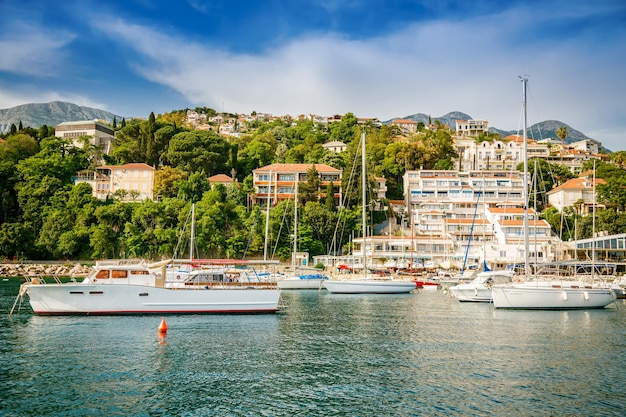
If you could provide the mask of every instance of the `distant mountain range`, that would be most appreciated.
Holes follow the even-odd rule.
[[[590,138],[583,133],[562,122],[554,120],[549,120],[540,122],[528,127],[528,137],[536,140],[549,139],[558,139],[555,132],[558,128],[562,126],[566,127],[568,131],[568,136],[563,140],[567,144]],[[474,118],[464,113],[456,111],[439,117],[433,117],[425,114],[419,113],[400,118],[394,118],[382,123],[388,124],[397,119],[406,119],[428,124],[429,118],[433,124],[437,119],[443,124],[448,125],[452,130],[456,130],[456,120],[469,120]],[[521,131],[512,130],[508,131],[499,129],[491,126],[488,131],[500,134],[503,137],[515,134],[522,135]]]
[[[112,123],[114,116],[116,116],[119,123],[123,117],[109,112],[93,108],[78,105],[66,102],[55,101],[48,103],[33,103],[16,106],[8,109],[0,109],[0,133],[5,133],[9,131],[11,124],[18,126],[20,120],[25,128],[28,126],[36,129],[43,125],[54,126],[66,121],[79,121],[99,119]]]
[[[21,120],[23,126],[29,126],[33,128],[38,128],[43,125],[54,126],[66,121],[92,120],[99,119],[111,123],[115,116],[120,123],[122,117],[106,111],[65,102],[56,101],[48,103],[30,103],[6,109],[0,109],[0,133],[6,133],[12,124],[18,125]],[[548,120],[533,125],[528,128],[528,136],[536,140],[551,138],[556,139],[555,130],[564,125],[568,130],[568,135],[564,143],[570,143],[589,138],[585,134],[560,121]],[[401,118],[427,124],[430,119],[433,123],[437,120],[454,130],[456,126],[456,120],[468,120],[473,118],[465,113],[455,111],[439,117],[431,117],[425,114],[419,113]],[[521,134],[521,132],[501,130],[490,126],[489,131],[497,133],[504,137],[513,134]],[[382,123],[388,124],[400,118],[394,118]]]

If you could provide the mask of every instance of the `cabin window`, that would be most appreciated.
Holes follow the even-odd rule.
[[[111,276],[113,278],[127,278],[128,274],[128,271],[126,270],[113,270]]]
[[[96,278],[101,279],[108,279],[109,277],[109,270],[101,270],[97,272]]]
[[[135,275],[149,275],[149,271],[145,270],[138,270],[136,271],[132,271],[132,274]]]
[[[94,295],[102,295],[103,293],[103,291],[90,291],[89,294]]]

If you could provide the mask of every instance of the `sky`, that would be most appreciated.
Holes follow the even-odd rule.
[[[358,117],[375,117],[382,121],[423,112],[436,118],[457,110],[505,131],[523,128],[521,76],[528,78],[527,112],[529,125],[546,120],[560,120],[615,151],[626,148],[626,0],[265,0],[0,0],[0,110],[27,103],[43,103],[58,100],[101,109],[126,117],[146,117],[150,114],[200,106],[231,113],[312,114],[327,116],[352,112]]]

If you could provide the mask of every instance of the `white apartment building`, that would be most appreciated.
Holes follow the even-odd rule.
[[[119,190],[124,190],[118,193],[122,201],[140,201],[146,199],[153,199],[154,175],[155,169],[144,163],[130,163],[125,165],[113,166],[98,166],[95,171],[83,171],[79,172],[75,180],[75,184],[82,183],[88,183],[92,188],[93,196],[101,200],[105,200],[109,197],[111,197]]]
[[[112,145],[112,143],[115,138],[115,132],[112,128],[105,124],[95,120],[89,121],[74,121],[62,122],[55,127],[55,136],[61,138],[72,140],[74,147],[82,147],[81,138],[85,137],[89,138],[89,143],[100,148],[105,154],[109,155]]]
[[[524,159],[524,153],[523,138],[517,135],[512,135],[500,140],[476,142],[474,138],[464,137],[456,137],[455,143],[459,157],[457,168],[463,171],[482,170],[515,170],[518,164],[522,163]],[[527,140],[527,145],[528,159],[539,158],[546,158],[550,156],[550,146],[545,143],[538,143],[533,140]]]

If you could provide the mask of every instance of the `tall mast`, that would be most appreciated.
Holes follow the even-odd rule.
[[[191,214],[191,229],[190,234],[191,232],[190,239],[190,262],[194,261],[193,260],[193,255],[195,243],[194,241],[195,239],[195,203],[192,203]]]
[[[268,244],[269,228],[270,208],[271,192],[272,170],[270,170],[269,175],[269,184],[267,193],[266,206],[266,216],[265,233],[264,256],[264,261],[267,261]]]
[[[529,270],[529,241],[528,212],[529,197],[528,194],[528,163],[527,140],[527,86],[528,78],[525,76],[520,78],[523,85],[523,115],[524,119],[523,128],[523,148],[524,168],[523,183],[524,187],[523,191],[524,211],[523,231],[524,233],[524,248],[525,270],[527,274]]]
[[[365,131],[365,127],[363,127],[361,134],[361,142],[362,164],[362,170],[361,174],[362,178],[362,214],[363,236],[363,262],[364,274],[368,273],[367,272],[366,263],[367,258],[366,253],[367,223],[367,219],[366,208],[367,204],[366,197],[367,196],[366,189],[367,180],[366,177],[366,160]]]
[[[296,264],[297,242],[298,214],[297,216],[298,206],[298,186],[299,174],[297,171],[295,174],[294,204],[294,233],[293,248],[292,265],[295,269]]]

